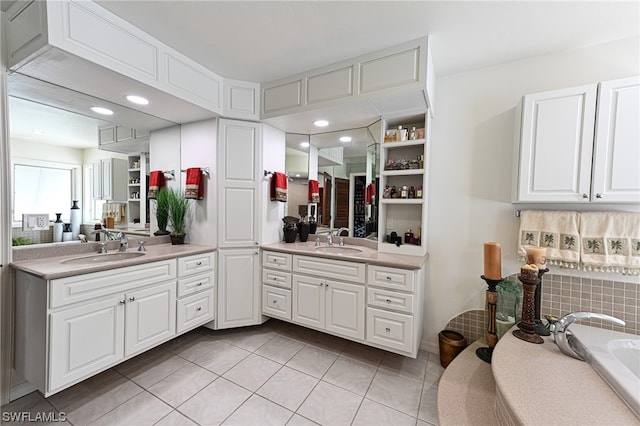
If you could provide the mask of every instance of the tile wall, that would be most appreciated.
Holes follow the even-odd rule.
[[[640,285],[610,280],[583,278],[557,274],[545,274],[543,277],[541,299],[541,315],[549,314],[560,317],[570,312],[584,311],[602,313],[622,319],[626,322],[626,326],[622,327],[598,320],[583,320],[579,323],[634,334],[640,334]],[[447,323],[445,328],[457,331],[465,336],[468,344],[486,335],[487,325],[487,310],[469,310],[457,316]],[[518,282],[516,275],[506,278],[511,281]]]
[[[23,237],[27,239],[31,244],[52,243],[53,241],[53,227],[51,227],[47,230],[41,231],[23,231],[21,227],[13,227],[12,230],[12,238]],[[93,225],[81,225],[80,233],[87,235],[88,238],[93,230]]]

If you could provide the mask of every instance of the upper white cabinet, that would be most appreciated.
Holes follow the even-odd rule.
[[[22,73],[118,103],[122,103],[120,92],[110,94],[106,92],[97,93],[96,81],[100,81],[103,86],[137,88],[140,92],[162,101],[144,107],[147,112],[177,123],[195,121],[226,113],[239,118],[259,119],[257,106],[260,93],[256,83],[230,81],[226,91],[229,97],[225,99],[225,83],[223,78],[162,43],[92,1],[51,1],[17,2],[7,13],[7,46],[9,67]],[[166,108],[169,100],[175,108]]]
[[[369,101],[381,113],[396,111],[399,105],[406,110],[429,107],[433,109],[434,79],[428,38],[424,37],[401,45],[320,68],[261,85],[262,95],[261,113],[263,118],[268,118],[330,106],[353,101]]]
[[[127,176],[127,160],[112,158],[108,158],[97,161],[93,163],[93,198],[109,201],[121,201],[126,202],[128,198]]]
[[[631,78],[602,82],[599,88],[595,138],[592,194],[597,202],[640,202],[640,76]]]
[[[512,198],[512,202],[588,202],[619,203],[640,201],[640,171],[636,165],[640,156],[640,127],[638,118],[640,107],[640,77],[630,78],[523,96],[519,118],[519,143],[514,163],[515,183]]]

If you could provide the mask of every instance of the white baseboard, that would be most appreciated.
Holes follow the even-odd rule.
[[[32,384],[29,382],[25,381],[18,384],[13,385],[10,389],[9,400],[13,401],[22,397],[38,389]]]

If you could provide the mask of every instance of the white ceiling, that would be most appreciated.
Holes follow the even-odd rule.
[[[590,1],[414,1],[233,1],[97,0],[101,5],[163,42],[224,77],[259,82],[265,82],[391,46],[430,34],[433,60],[437,77],[543,54],[582,47],[640,35],[640,1]],[[67,119],[49,119],[50,135],[60,134],[60,138],[51,137],[45,140],[56,143],[80,139],[70,128],[54,129],[58,124],[71,122]],[[32,116],[18,122],[12,118],[11,127],[12,134],[29,135],[35,121]],[[2,9],[6,10],[11,1],[2,0]],[[40,117],[48,116],[52,111],[38,113]]]
[[[440,76],[537,55],[586,46],[638,35],[640,28],[640,3],[636,1],[392,1],[147,1],[97,0],[101,5],[163,42],[224,77],[259,82],[265,82],[395,45],[427,35],[432,36],[432,49],[436,75]]]

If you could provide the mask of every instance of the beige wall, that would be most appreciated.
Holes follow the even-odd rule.
[[[428,242],[429,259],[428,263],[423,346],[437,351],[437,334],[455,315],[470,309],[483,309],[486,285],[479,277],[483,272],[483,241],[499,241],[503,248],[503,277],[517,272],[520,264],[516,257],[516,242],[519,223],[514,214],[515,208],[510,202],[514,140],[514,108],[524,94],[540,92],[640,74],[640,37],[571,51],[536,57],[492,67],[436,78],[437,96],[431,143]],[[639,282],[640,278],[609,274],[606,279]],[[555,270],[551,273],[575,274],[590,277],[598,277],[594,274]]]

